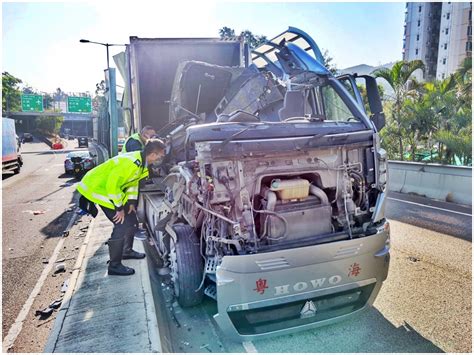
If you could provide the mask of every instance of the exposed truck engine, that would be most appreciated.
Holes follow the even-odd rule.
[[[151,240],[170,273],[177,299],[182,307],[199,305],[205,295],[217,300],[218,310],[215,319],[225,333],[241,340],[290,332],[325,324],[356,313],[371,305],[387,275],[389,259],[389,225],[384,216],[385,190],[387,176],[386,155],[379,143],[378,131],[383,127],[384,118],[375,80],[368,76],[346,75],[336,78],[325,68],[319,48],[307,34],[295,28],[290,29],[251,52],[243,42],[198,39],[156,40],[131,38],[128,55],[133,113],[132,130],[147,125],[155,126],[168,145],[167,157],[160,166],[160,171],[141,192],[140,216],[148,227]],[[368,113],[356,84],[360,80],[365,81],[369,109]]]

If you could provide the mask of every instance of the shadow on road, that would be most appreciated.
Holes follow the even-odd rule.
[[[2,181],[10,178],[16,175],[13,173],[2,173]]]
[[[74,177],[70,174],[63,173],[57,177],[60,179],[69,179],[69,180],[64,182],[65,184],[70,183],[72,184],[73,183],[77,181],[75,177]]]
[[[368,310],[346,321],[300,333],[257,341],[253,342],[259,352],[344,352],[348,353],[353,352],[385,353],[392,352],[423,353],[444,352],[430,341],[419,334],[408,324],[397,327],[391,323],[376,308],[369,308]]]
[[[48,223],[48,224],[39,231],[44,235],[46,239],[62,237],[64,232],[65,231],[72,216],[75,212],[75,208],[71,207],[70,209],[66,210]],[[69,202],[69,205],[73,204],[77,205],[78,198],[77,193],[74,193]],[[39,201],[44,198],[58,191],[58,190],[45,196],[38,200]]]

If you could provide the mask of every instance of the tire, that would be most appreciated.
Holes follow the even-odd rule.
[[[203,260],[200,251],[200,242],[191,226],[184,224],[176,224],[172,227],[176,234],[177,238],[176,244],[172,237],[170,243],[170,257],[171,277],[174,284],[175,294],[179,304],[183,307],[190,307],[195,306],[201,303],[203,298],[203,288],[197,290],[201,283],[203,275]]]
[[[19,163],[18,163],[16,168],[14,170],[13,168],[13,173],[16,174],[20,173],[21,167]]]

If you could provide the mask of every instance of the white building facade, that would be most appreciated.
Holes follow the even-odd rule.
[[[419,59],[425,63],[425,71],[418,70],[413,74],[419,81],[429,81],[435,79],[441,80],[455,72],[465,58],[472,55],[472,3],[447,2],[442,3],[418,2],[406,3],[405,18],[405,28],[403,42],[403,59],[407,61]]]

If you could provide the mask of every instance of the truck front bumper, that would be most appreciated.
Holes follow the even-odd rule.
[[[387,228],[373,235],[361,238],[305,247],[244,256],[225,256],[216,273],[218,313],[213,317],[226,335],[239,341],[257,339],[269,336],[280,335],[324,325],[354,315],[373,303],[388,273],[389,259],[389,229],[387,223]]]

